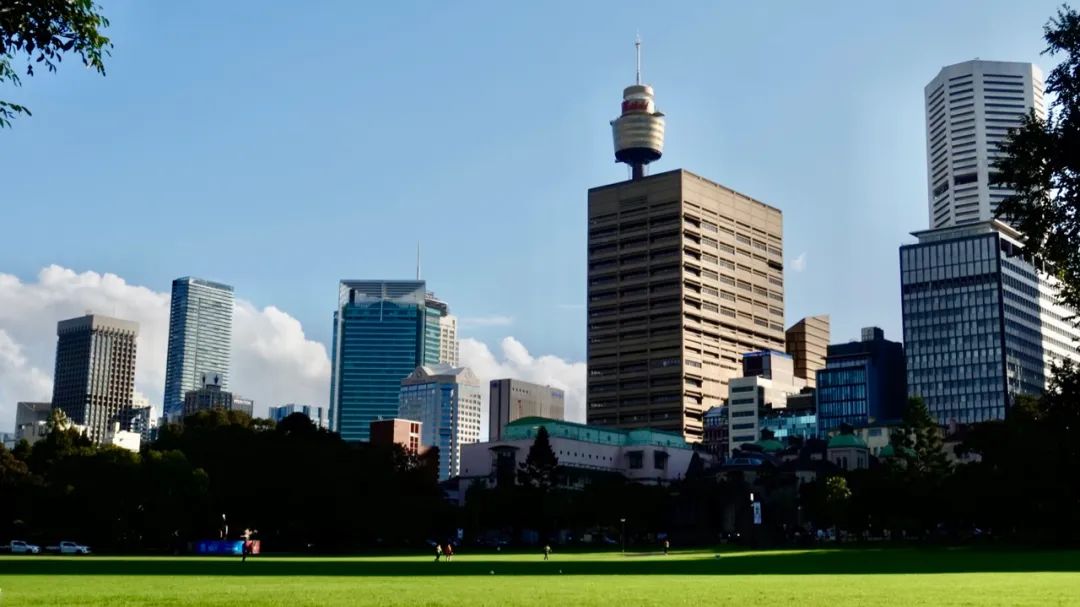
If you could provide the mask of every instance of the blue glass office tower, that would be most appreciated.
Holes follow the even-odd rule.
[[[368,441],[370,421],[397,417],[401,382],[419,366],[440,363],[440,321],[448,312],[446,305],[427,294],[425,281],[381,281],[345,280],[340,283],[338,308],[334,315],[330,419],[331,429],[349,441]]]
[[[884,339],[884,331],[876,327],[863,329],[861,341],[828,346],[824,369],[818,370],[816,400],[818,432],[823,437],[844,424],[858,426],[896,420],[902,417],[907,398],[906,363],[903,344]]]
[[[204,374],[220,374],[222,388],[227,390],[230,372],[232,328],[234,300],[233,286],[191,277],[182,277],[173,281],[172,288],[163,411],[166,417],[171,420],[179,418],[183,412],[185,393],[202,387],[201,379]]]
[[[421,444],[428,447],[437,447],[439,451],[439,480],[446,480],[458,475],[460,471],[461,445],[479,442],[482,404],[482,392],[479,380],[468,368],[454,368],[444,364],[421,366],[400,382],[399,418],[421,422]]]
[[[1044,389],[1051,362],[1058,358],[1076,358],[1074,341],[1079,333],[1065,319],[1072,313],[1054,302],[1052,285],[1023,254],[1019,232],[996,220],[966,226],[916,232],[918,243],[900,247],[903,315],[909,394],[921,396],[940,423],[970,423],[1004,418],[1015,394],[1039,394]]]

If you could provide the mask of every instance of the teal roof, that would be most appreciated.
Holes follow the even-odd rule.
[[[763,439],[753,443],[758,446],[765,452],[774,452],[783,450],[784,448],[783,444],[779,441],[775,439]]]
[[[513,421],[506,425],[502,436],[503,440],[511,440],[534,439],[540,426],[545,427],[550,437],[559,437],[599,444],[606,444],[623,446],[646,445],[686,449],[692,449],[680,434],[650,429],[625,430],[588,425],[539,417],[526,417]]]
[[[838,434],[830,439],[828,443],[828,448],[867,448],[866,443],[858,437],[852,434]]]
[[[882,448],[879,452],[878,457],[895,457],[896,451],[893,445],[889,444]],[[901,447],[900,451],[904,454],[910,456],[915,456],[914,451],[907,447]]]

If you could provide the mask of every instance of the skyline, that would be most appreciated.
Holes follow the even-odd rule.
[[[115,47],[106,79],[70,70],[29,80],[9,95],[36,111],[6,132],[0,162],[12,169],[11,199],[36,201],[9,209],[18,228],[0,243],[0,270],[27,285],[52,264],[84,272],[112,273],[158,294],[176,277],[191,274],[231,284],[259,318],[275,310],[297,323],[290,333],[305,349],[319,343],[328,352],[334,286],[341,278],[410,277],[416,238],[371,226],[413,227],[424,243],[424,277],[461,318],[461,334],[489,345],[510,336],[526,349],[573,362],[584,360],[585,194],[587,188],[625,179],[625,169],[612,166],[608,121],[617,114],[621,89],[633,81],[633,31],[643,30],[644,81],[652,85],[669,124],[665,155],[652,172],[685,167],[784,211],[786,327],[807,315],[830,314],[835,344],[857,338],[861,326],[880,325],[890,339],[900,339],[898,247],[927,226],[923,87],[944,66],[974,57],[1039,63],[1041,26],[1057,4],[1013,6],[976,3],[913,7],[900,19],[898,7],[871,7],[885,29],[822,42],[805,53],[789,52],[815,23],[841,30],[865,10],[840,10],[838,2],[806,17],[801,6],[770,20],[764,8],[693,7],[677,21],[665,14],[641,29],[625,15],[584,6],[579,23],[562,23],[564,47],[533,45],[556,37],[548,25],[565,5],[537,16],[520,7],[502,11],[521,19],[469,46],[466,26],[478,4],[415,23],[396,13],[363,15],[398,27],[362,39],[361,49],[343,48],[352,60],[409,48],[394,66],[358,84],[319,64],[308,75],[280,70],[308,85],[330,87],[367,111],[331,105],[315,94],[276,88],[258,79],[259,46],[226,59],[195,48],[179,65],[169,49],[149,48],[151,31],[166,37],[192,33],[208,5],[178,8],[106,2]],[[64,192],[40,192],[46,153],[57,144],[84,151],[80,162],[65,169],[67,177],[85,186],[85,196],[72,202]],[[209,112],[171,89],[166,71],[146,67],[171,58],[191,92],[233,102]],[[241,41],[244,27],[294,28],[298,37],[315,35],[309,24],[275,20],[276,7],[268,7],[231,35]],[[950,34],[909,37],[902,60],[874,49],[921,28],[950,28]],[[742,13],[746,27],[714,39],[705,28],[724,13]],[[237,229],[225,250],[208,250],[199,227]],[[290,130],[271,111],[239,107],[256,98],[306,124]],[[706,81],[704,68],[718,55],[737,77]],[[176,248],[165,247],[154,229],[162,221],[175,222]],[[11,336],[13,319],[0,312],[0,330],[24,352],[38,349]],[[496,241],[472,235],[502,235],[519,246],[491,253]],[[80,233],[86,221],[114,238],[94,240]],[[320,165],[293,148],[328,150]],[[48,224],[63,249],[30,228]],[[730,97],[732,81],[761,93]],[[143,194],[154,193],[160,211],[147,213]],[[456,228],[440,232],[441,212],[457,220]],[[773,37],[746,44],[768,22]],[[449,155],[446,141],[462,142],[468,152]],[[774,70],[779,57],[794,60],[791,72]],[[245,94],[244,85],[263,85],[264,98]],[[741,43],[766,55],[729,53]],[[221,59],[218,79],[199,75]],[[287,54],[285,66],[304,67],[303,59]],[[423,56],[444,42],[445,57]],[[325,6],[299,18],[321,20]],[[263,407],[300,398],[284,394]],[[768,117],[770,122],[742,119],[747,113]],[[295,198],[321,186],[303,205]],[[493,40],[506,57],[492,58]],[[428,36],[431,46],[407,47]],[[301,234],[309,247],[292,249]],[[469,163],[437,161],[439,154]],[[205,36],[220,27],[210,18]],[[769,61],[769,41],[779,46]],[[48,365],[24,354],[33,366]],[[538,112],[530,104],[551,103]]]

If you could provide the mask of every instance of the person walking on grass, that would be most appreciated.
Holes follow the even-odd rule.
[[[544,559],[545,561],[549,560],[549,557],[551,553],[551,549],[550,545],[545,545],[544,548]]]
[[[666,537],[663,543],[663,553],[666,557],[669,553],[670,547],[670,542]]]
[[[434,562],[439,562],[442,555],[443,551],[441,544],[437,543],[435,545],[435,557]]]
[[[448,542],[444,551],[445,555],[445,561],[449,563],[454,555],[454,553],[452,542]]]

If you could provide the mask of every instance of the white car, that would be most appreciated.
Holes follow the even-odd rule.
[[[24,541],[15,540],[10,543],[10,549],[13,554],[39,554],[41,550],[40,546],[28,543]]]
[[[46,549],[50,552],[57,552],[61,554],[68,554],[85,555],[90,553],[89,547],[70,541],[62,541],[56,546],[50,546]]]

